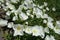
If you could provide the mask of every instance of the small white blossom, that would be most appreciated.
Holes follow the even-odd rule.
[[[47,33],[49,33],[49,28],[47,26],[45,29],[44,27],[44,31]]]
[[[32,9],[34,10],[33,13],[35,13],[36,17],[37,18],[43,17],[42,16],[43,12],[41,12],[43,11],[37,8]]]
[[[48,18],[48,22],[52,22],[53,20],[53,18],[49,17]]]
[[[14,26],[13,22],[8,23],[8,26],[6,27],[11,28]]]
[[[49,11],[49,9],[50,8],[46,7],[46,10]]]
[[[25,32],[28,34],[32,34],[32,30],[31,32],[32,28],[31,26],[27,26],[26,28],[25,26]]]
[[[29,15],[33,18],[34,18],[34,15]]]
[[[13,21],[18,20],[18,17],[16,16],[14,16],[12,20]]]
[[[8,22],[7,20],[0,19],[0,26],[6,26]]]
[[[31,13],[27,13],[28,17],[30,14]]]
[[[47,2],[44,2],[44,6],[47,6],[48,5]]]
[[[54,7],[51,9],[54,11],[56,11],[56,8]]]
[[[14,32],[14,36],[20,35],[21,37],[24,33],[23,32],[24,28],[23,25],[17,24],[16,23],[13,27]]]
[[[42,9],[44,8],[44,5],[38,6],[41,10]]]
[[[43,12],[46,12],[46,9],[43,9]]]
[[[28,25],[28,22],[26,22],[24,23]]]
[[[15,6],[7,2],[6,4],[8,8],[10,8],[12,10],[16,9],[15,8]]]
[[[52,22],[48,22],[47,25],[49,28],[54,29],[54,26]]]
[[[20,20],[27,20],[28,18],[28,17],[25,13],[21,13],[20,15],[19,13],[19,17],[22,19]]]
[[[35,36],[41,36],[39,37],[44,38],[45,34],[44,36],[44,32],[43,27],[39,26],[34,26],[32,29],[32,35]]]
[[[43,14],[42,18],[48,18],[48,15],[47,14]]]
[[[54,36],[50,35],[50,36],[47,35],[45,39],[46,40],[55,40]]]
[[[56,26],[54,28],[55,33],[60,34],[60,21],[56,21]]]
[[[43,20],[43,23],[47,23],[47,20]]]
[[[15,3],[19,2],[19,0],[11,0],[11,2]]]
[[[10,16],[11,12],[12,11],[7,11],[6,14],[8,16]]]
[[[59,30],[56,26],[54,29],[54,31],[55,33],[60,34],[60,28]]]

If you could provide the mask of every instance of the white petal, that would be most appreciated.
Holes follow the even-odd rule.
[[[8,12],[7,10],[6,15],[10,16],[11,12],[9,10]]]
[[[48,22],[47,25],[49,28],[54,29],[54,26],[52,22]]]
[[[11,0],[11,2],[15,3],[19,2],[19,0]]]
[[[47,20],[43,20],[43,23],[47,23]]]
[[[47,2],[44,2],[44,6],[47,6],[48,5]]]
[[[49,11],[49,9],[50,8],[46,7],[46,10]]]
[[[45,29],[44,27],[44,31],[47,33],[49,33],[49,28],[47,26]]]
[[[48,36],[48,34],[45,39],[46,40],[55,40],[55,39],[52,35]]]
[[[27,20],[28,18],[28,17],[25,13],[21,13],[20,15],[19,13],[19,17],[22,19],[20,20]]]
[[[31,29],[32,31],[32,28],[28,26],[28,27],[25,28],[25,32],[28,34],[31,34],[32,33]]]
[[[23,31],[16,31],[15,29],[14,34],[14,36],[20,35],[21,37],[23,35]]]
[[[12,20],[14,21],[18,19],[17,15],[16,17],[15,15]]]
[[[14,22],[10,22],[9,24],[8,22],[8,28],[12,28],[14,26],[13,23]]]
[[[56,11],[56,8],[54,7],[51,9],[54,11]]]
[[[0,26],[6,26],[8,22],[7,20],[0,19]]]

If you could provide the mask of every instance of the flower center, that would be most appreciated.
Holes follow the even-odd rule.
[[[33,30],[34,33],[38,32],[36,31],[38,30]]]
[[[17,30],[20,30],[21,29],[20,26],[17,26]]]

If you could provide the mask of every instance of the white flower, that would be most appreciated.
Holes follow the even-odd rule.
[[[46,10],[49,11],[49,9],[50,8],[46,7]]]
[[[43,17],[42,16],[43,12],[41,12],[43,11],[37,8],[32,9],[34,10],[33,13],[35,13],[36,17],[37,18]]]
[[[56,26],[54,28],[55,33],[60,34],[60,21],[56,21]]]
[[[8,22],[7,20],[0,19],[0,26],[6,26]]]
[[[46,9],[43,9],[43,12],[46,12]]]
[[[49,28],[54,29],[54,26],[52,22],[48,22],[47,25]]]
[[[12,11],[7,11],[6,14],[8,16],[10,16],[11,12]]]
[[[20,4],[18,10],[22,11],[21,10],[25,7],[23,4],[21,6]]]
[[[45,39],[46,40],[55,40],[54,36],[50,35],[50,36],[47,35]]]
[[[44,8],[44,5],[38,6],[41,10],[42,9]]]
[[[18,18],[17,16],[16,16],[14,16],[12,20],[14,21],[19,19]]]
[[[43,14],[42,18],[48,18],[48,15],[47,14]]]
[[[31,34],[32,33],[31,29],[32,31],[32,27],[30,26],[26,26],[24,31],[28,34]]]
[[[59,30],[56,26],[54,29],[54,31],[55,33],[60,34],[60,28]]]
[[[32,0],[26,0],[24,1],[24,5],[27,9],[28,7],[29,9],[34,7],[35,6],[32,2]],[[27,6],[25,6],[25,5],[26,5]]]
[[[6,3],[7,7],[11,9],[12,10],[16,9],[15,8],[15,6],[7,2]]]
[[[56,21],[56,27],[60,29],[60,21]]]
[[[29,17],[31,10],[27,10],[26,13]]]
[[[44,6],[47,6],[48,5],[47,2],[44,2]]]
[[[30,16],[30,13],[27,12],[27,15]]]
[[[43,23],[47,23],[47,20],[43,20]]]
[[[8,23],[8,26],[6,27],[11,28],[14,26],[13,22]]]
[[[51,9],[54,11],[56,11],[56,8],[54,7]]]
[[[15,3],[19,2],[19,0],[11,0],[11,2]]]
[[[23,32],[24,28],[23,25],[17,24],[16,23],[13,27],[14,32],[14,36],[21,35],[21,37],[24,33]]]
[[[19,16],[21,19],[22,20],[27,20],[28,18],[28,17],[25,13],[21,12],[23,13],[19,14]]]
[[[28,22],[26,22],[24,23],[28,25]]]
[[[45,27],[44,30],[46,33],[49,33],[49,28],[47,27]]]
[[[53,20],[53,18],[49,17],[48,18],[48,22],[52,22]]]
[[[34,18],[34,15],[29,15],[33,18]]]
[[[44,36],[44,32],[43,27],[39,26],[34,26],[32,29],[32,35],[35,36],[41,36],[41,38],[44,38],[45,34]]]

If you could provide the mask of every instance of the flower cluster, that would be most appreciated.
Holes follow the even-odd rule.
[[[39,5],[38,4],[36,5],[34,2],[35,0],[5,0],[5,2],[3,0],[0,0],[0,2],[2,2],[0,3],[3,8],[6,12],[5,20],[1,18],[0,18],[0,26],[7,26],[8,28],[12,28],[14,30],[14,36],[20,35],[20,36],[23,36],[24,35],[24,32],[30,35],[30,34],[34,36],[40,36],[41,38],[44,38],[45,37],[45,40],[55,40],[54,36],[51,35],[50,36],[48,35],[45,37],[45,33],[48,33],[49,34],[49,29],[53,29],[55,33],[60,34],[60,21],[56,21],[56,23],[53,18],[52,18],[46,13],[47,10],[49,12],[50,9],[47,7],[48,3],[47,2],[44,2],[44,4],[43,5]],[[52,8],[52,11],[56,11],[55,7]],[[3,3],[2,5],[1,3]],[[9,22],[8,20],[10,20]],[[5,3],[6,2],[6,3]],[[5,3],[5,4],[4,4]],[[44,8],[45,8],[45,9]],[[54,22],[55,22],[55,23]]]

